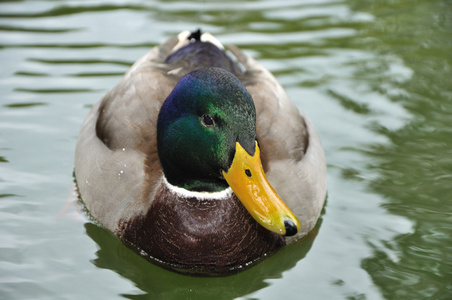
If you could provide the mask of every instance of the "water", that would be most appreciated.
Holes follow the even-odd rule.
[[[75,1],[1,1],[0,9],[0,299],[115,299],[119,298],[142,299],[452,299],[452,1],[275,1],[190,2],[176,1]],[[211,32],[224,43],[234,43],[256,58],[276,75],[300,110],[306,112],[316,126],[323,142],[328,162],[328,197],[323,216],[311,234],[249,270],[227,278],[193,278],[165,271],[147,262],[124,246],[111,234],[64,207],[73,199],[73,154],[79,128],[91,105],[118,82],[128,67],[151,47],[180,31],[199,27]]]

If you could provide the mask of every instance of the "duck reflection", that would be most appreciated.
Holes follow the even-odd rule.
[[[85,224],[86,232],[97,244],[99,249],[96,253],[97,258],[92,261],[95,266],[105,269],[109,269],[132,281],[136,287],[145,292],[140,295],[121,295],[130,299],[147,299],[152,298],[163,299],[188,299],[192,298],[201,299],[230,299],[255,292],[269,285],[268,279],[281,278],[282,273],[291,269],[309,252],[320,228],[322,221],[322,216],[312,231],[307,235],[298,241],[293,243],[249,269],[237,274],[224,277],[196,277],[175,273],[164,269],[149,262],[122,243],[117,237],[107,230],[95,224],[89,222]]]

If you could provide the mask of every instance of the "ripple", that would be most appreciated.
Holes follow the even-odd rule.
[[[139,11],[147,8],[145,6],[133,5],[121,5],[123,6],[115,5],[95,5],[91,6],[60,6],[49,9],[50,10],[34,13],[1,13],[0,18],[33,18],[54,17],[65,16],[83,13],[90,12],[101,12],[119,10],[127,9],[130,10],[137,10]]]
[[[91,59],[50,59],[32,58],[28,58],[27,60],[32,62],[36,62],[46,64],[74,64],[78,65],[83,64],[110,64],[117,65],[128,66],[132,65],[133,62],[129,62],[120,60],[113,60]]]
[[[41,102],[30,102],[28,103],[21,103],[5,104],[4,107],[11,108],[26,108],[30,107],[39,106],[47,105],[47,103]]]
[[[80,30],[81,29],[55,28],[40,28],[24,27],[18,26],[0,25],[0,31],[9,31],[18,32],[39,33],[64,33],[76,31]]]

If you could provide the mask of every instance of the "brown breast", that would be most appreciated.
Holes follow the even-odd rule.
[[[165,267],[179,271],[200,274],[224,274],[236,272],[250,266],[268,254],[272,253],[286,244],[283,237],[265,229],[256,222],[246,210],[233,193],[229,199],[213,200],[199,200],[195,198],[187,198],[175,195],[163,182],[158,189],[153,203],[147,214],[126,220],[121,220],[117,235],[138,250],[146,252],[150,259],[157,262]]]

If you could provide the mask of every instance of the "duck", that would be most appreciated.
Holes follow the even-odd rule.
[[[325,156],[319,136],[310,120],[296,108],[281,85],[272,74],[254,59],[233,45],[225,46],[209,32],[184,31],[153,48],[131,66],[117,85],[93,105],[81,127],[75,150],[74,172],[78,193],[89,215],[99,224],[115,234],[126,245],[153,263],[179,273],[211,276],[232,274],[250,267],[305,235],[315,226],[325,202],[327,189]]]

